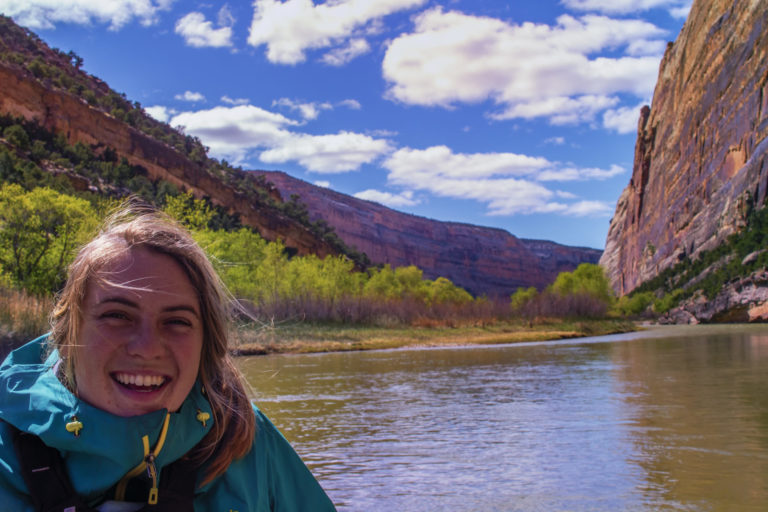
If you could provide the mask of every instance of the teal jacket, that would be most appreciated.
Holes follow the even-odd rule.
[[[173,413],[162,410],[135,417],[119,417],[91,406],[77,398],[62,385],[52,369],[59,359],[56,351],[44,361],[46,337],[41,337],[12,352],[0,366],[0,434],[0,502],[4,511],[33,511],[17,462],[8,424],[39,436],[45,444],[60,451],[76,492],[93,505],[114,497],[106,493],[114,488],[120,494],[129,474],[146,473],[145,457],[149,450],[155,453],[156,472],[185,454],[199,442],[211,428],[210,407],[198,384],[194,387],[179,410]],[[195,510],[218,512],[292,511],[334,511],[334,506],[313,476],[283,436],[255,406],[257,431],[251,450],[244,458],[234,461],[223,475],[195,492]]]

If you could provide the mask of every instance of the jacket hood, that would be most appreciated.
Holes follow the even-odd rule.
[[[144,460],[145,444],[142,438],[147,437],[151,448],[157,446],[168,410],[164,409],[133,417],[120,417],[94,407],[80,400],[61,383],[55,373],[55,367],[60,360],[58,352],[54,351],[46,359],[47,335],[35,340],[12,352],[0,366],[0,419],[19,429],[39,436],[45,444],[59,450],[64,460],[73,485],[78,493],[87,499],[101,495]],[[170,413],[169,425],[161,448],[156,457],[157,470],[181,457],[194,447],[209,431],[213,422],[210,405],[197,382],[178,411]],[[13,448],[0,446],[3,451]]]

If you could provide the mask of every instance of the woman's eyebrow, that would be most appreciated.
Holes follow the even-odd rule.
[[[195,307],[187,305],[175,305],[173,306],[169,306],[162,309],[162,312],[168,312],[185,311],[189,312],[193,314],[197,317],[199,317],[199,313]]]
[[[139,307],[138,303],[129,299],[122,297],[116,296],[114,297],[107,297],[103,299],[98,301],[96,305],[101,305],[112,302],[121,304],[138,309]]]

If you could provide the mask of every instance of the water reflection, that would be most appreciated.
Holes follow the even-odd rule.
[[[465,349],[413,350],[304,356],[274,356],[241,359],[241,366],[254,387],[256,401],[294,444],[341,510],[532,510],[763,510],[767,501],[768,449],[768,328],[751,327],[655,331],[648,340],[636,335],[577,341]]]

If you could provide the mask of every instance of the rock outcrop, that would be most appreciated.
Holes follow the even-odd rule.
[[[667,313],[659,319],[659,323],[670,324],[681,324],[751,322],[768,322],[768,271],[763,270],[746,277],[733,281],[722,288],[715,297],[710,300],[698,293]]]
[[[293,178],[282,172],[255,171],[276,185],[285,198],[295,194],[307,205],[311,220],[323,219],[332,226],[343,241],[363,252],[375,263],[387,263],[393,266],[415,265],[422,269],[426,278],[445,277],[476,295],[508,296],[518,288],[532,286],[542,288],[552,283],[559,272],[572,271],[582,262],[596,263],[601,255],[600,250],[565,246],[546,241],[520,239],[503,230],[452,222],[443,222],[398,212],[377,203],[358,199]]]
[[[617,292],[624,294],[684,258],[694,258],[703,250],[711,249],[743,226],[746,213],[752,205],[763,206],[768,186],[768,10],[765,0],[695,0],[687,20],[677,40],[669,45],[662,61],[651,108],[645,107],[640,115],[633,173],[630,183],[619,198],[600,263],[604,266]]]

